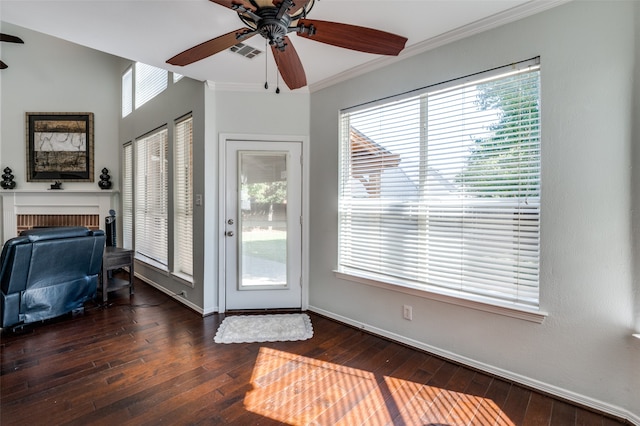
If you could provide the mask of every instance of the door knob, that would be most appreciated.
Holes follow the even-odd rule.
[[[234,232],[232,231],[227,231],[226,234],[226,236],[230,237],[234,236]]]

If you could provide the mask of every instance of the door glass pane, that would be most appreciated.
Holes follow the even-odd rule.
[[[275,288],[287,288],[287,154],[283,153],[243,151],[239,153],[239,200],[240,222],[237,229],[240,230],[239,241],[240,276],[238,289]]]

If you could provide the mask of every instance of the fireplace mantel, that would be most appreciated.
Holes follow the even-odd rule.
[[[114,190],[72,189],[50,190],[46,189],[21,189],[16,190],[3,190],[0,194],[2,201],[2,211],[3,215],[2,228],[2,242],[17,236],[16,216],[24,214],[56,215],[75,214],[95,214],[105,217],[109,214],[109,209],[116,209],[118,192]]]

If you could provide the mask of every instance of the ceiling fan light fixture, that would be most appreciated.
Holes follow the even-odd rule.
[[[234,4],[233,8],[245,25],[268,40],[270,44],[276,46],[280,51],[284,49],[284,39],[288,33],[298,26],[298,21],[306,17],[308,13],[313,7],[315,0],[283,0],[279,1],[267,0],[252,0],[251,3],[256,7],[255,10],[249,9],[241,4]]]

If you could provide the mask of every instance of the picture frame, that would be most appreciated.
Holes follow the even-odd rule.
[[[90,112],[72,113],[65,113],[49,112],[45,113],[27,112],[26,117],[27,173],[27,182],[48,181],[87,182],[94,182],[94,114]]]

